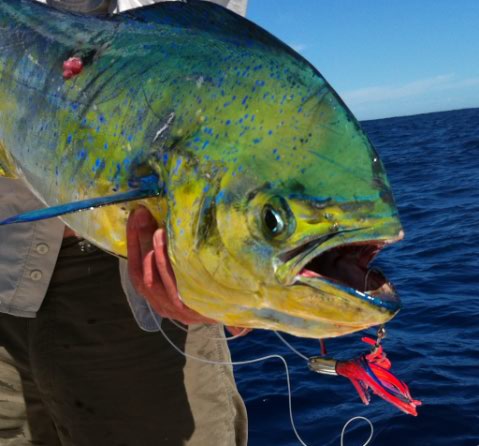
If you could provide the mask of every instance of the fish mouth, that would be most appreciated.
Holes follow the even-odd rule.
[[[373,239],[347,242],[346,238],[364,238],[353,233],[360,233],[363,229],[353,229],[328,234],[314,240],[309,241],[301,246],[282,254],[280,258],[290,266],[290,279],[292,285],[301,284],[320,289],[327,283],[331,287],[336,288],[342,296],[347,295],[354,300],[370,304],[376,308],[394,314],[400,310],[401,305],[399,297],[393,285],[379,269],[370,266],[371,262],[385,246],[392,244],[403,238],[402,229],[397,236],[384,239]]]

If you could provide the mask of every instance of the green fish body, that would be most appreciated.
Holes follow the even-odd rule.
[[[187,305],[205,315],[230,325],[283,330],[296,335],[319,338],[337,336],[386,322],[399,310],[399,301],[388,281],[378,272],[368,270],[368,264],[383,246],[402,238],[402,228],[382,163],[360,126],[340,98],[312,65],[276,38],[249,21],[214,4],[200,1],[168,2],[107,18],[86,17],[61,12],[27,0],[0,0],[0,173],[21,176],[48,207],[115,194],[127,194],[146,178],[155,180],[157,196],[62,216],[68,226],[98,246],[119,256],[127,256],[125,228],[128,214],[139,203],[146,205],[168,232],[168,249],[182,299]],[[64,75],[63,63],[72,57],[82,62],[81,72]]]

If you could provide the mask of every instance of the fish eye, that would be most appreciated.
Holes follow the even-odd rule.
[[[280,240],[284,240],[291,235],[295,228],[295,220],[291,210],[286,200],[281,197],[274,197],[263,206],[261,214],[261,224],[264,235],[269,239]]]
[[[266,230],[273,236],[279,235],[285,228],[285,223],[282,218],[279,212],[278,212],[269,205],[266,205],[263,210],[263,220]]]

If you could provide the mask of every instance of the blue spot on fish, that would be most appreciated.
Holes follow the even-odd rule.
[[[99,171],[104,169],[106,164],[105,165],[105,161],[102,159],[98,158],[97,160],[96,158],[95,165],[92,167],[92,171],[95,172]]]
[[[182,159],[180,158],[178,158],[176,163],[175,168],[174,166],[173,172],[175,175],[178,174],[179,169],[182,163]]]

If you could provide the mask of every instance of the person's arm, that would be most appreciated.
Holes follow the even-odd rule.
[[[63,223],[58,218],[31,223],[23,223],[0,226],[0,312],[22,317],[34,317],[43,302],[56,262],[62,241],[64,229]],[[0,220],[19,213],[42,207],[42,203],[33,195],[22,180],[0,177]]]

